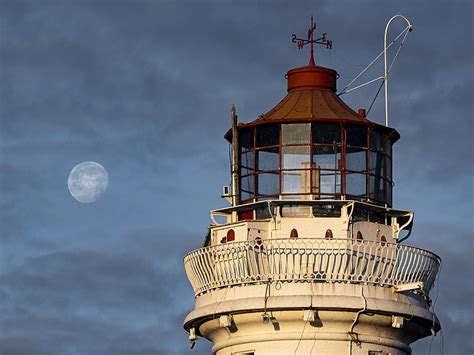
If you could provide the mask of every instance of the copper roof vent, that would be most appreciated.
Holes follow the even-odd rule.
[[[296,90],[321,90],[325,89],[334,92],[336,91],[336,84],[337,72],[331,69],[326,68],[313,65],[309,65],[307,66],[293,69],[289,71],[286,76],[288,80],[288,92]]]

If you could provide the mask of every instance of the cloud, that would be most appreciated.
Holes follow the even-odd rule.
[[[335,44],[332,51],[316,48],[316,63],[335,68],[341,76],[338,85],[341,89],[381,51],[384,24],[395,13],[405,14],[416,27],[406,42],[390,76],[390,122],[403,136],[394,148],[395,204],[416,210],[415,232],[408,242],[436,252],[444,259],[437,308],[444,331],[445,353],[472,352],[473,346],[468,330],[472,320],[472,288],[462,286],[470,279],[472,244],[472,121],[473,72],[472,3],[467,1],[414,3],[407,1],[393,3],[289,1],[215,2],[114,1],[18,1],[2,1],[0,48],[0,244],[0,294],[1,350],[9,354],[183,354],[188,344],[180,323],[194,300],[183,271],[182,256],[191,249],[199,247],[206,228],[209,210],[225,205],[219,198],[221,186],[229,183],[228,146],[221,136],[230,127],[229,106],[236,103],[240,121],[250,121],[273,107],[286,93],[285,71],[307,63],[308,51],[298,51],[290,40],[292,33],[305,34],[311,13],[316,17],[318,34],[326,31]],[[94,159],[105,166],[110,175],[110,187],[99,202],[87,207],[74,202],[66,190],[66,175],[77,162]],[[375,85],[342,97],[352,108],[367,107],[375,93]],[[383,99],[380,95],[369,118],[380,123],[384,121]],[[430,338],[413,345],[416,353],[428,353]],[[199,341],[193,353],[209,353],[209,344]],[[381,74],[381,61],[367,76],[368,80]],[[402,28],[404,23],[394,23],[393,34]],[[432,345],[439,349],[440,337]]]
[[[125,354],[177,354],[187,347],[186,336],[181,326],[183,315],[183,295],[192,300],[192,292],[179,262],[170,261],[159,248],[145,250],[150,245],[142,244],[138,247],[128,246],[129,240],[122,245],[123,249],[110,252],[77,251],[56,253],[30,258],[22,265],[0,275],[0,291],[2,319],[0,320],[3,331],[0,340],[3,352],[15,354],[39,354],[51,352],[54,343],[56,353],[74,353],[81,354],[102,353]],[[144,239],[136,238],[134,243],[141,243]]]

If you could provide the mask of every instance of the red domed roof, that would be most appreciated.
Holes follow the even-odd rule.
[[[288,93],[285,98],[272,109],[265,114],[259,117],[256,121],[315,119],[341,119],[361,121],[366,121],[365,118],[360,116],[348,106],[335,94],[336,88],[337,71],[330,69],[313,65],[309,65],[304,67],[293,69],[287,73],[288,87]]]
[[[288,83],[287,95],[273,108],[253,121],[239,124],[238,129],[265,124],[315,121],[336,122],[347,122],[359,125],[369,126],[378,131],[387,133],[393,142],[401,138],[396,130],[367,120],[364,109],[359,109],[359,114],[343,102],[336,93],[338,75],[335,70],[315,65],[313,53],[313,43],[325,44],[328,48],[332,48],[332,42],[327,39],[325,33],[320,39],[313,39],[313,32],[316,26],[311,19],[311,27],[308,33],[308,39],[297,38],[294,34],[292,40],[300,49],[306,44],[311,44],[311,52],[309,65],[289,70],[286,76]],[[224,136],[230,141],[232,133],[230,129]]]

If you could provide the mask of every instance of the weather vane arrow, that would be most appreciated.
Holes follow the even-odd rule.
[[[324,45],[329,49],[333,48],[332,47],[332,41],[326,38],[327,33],[323,33],[320,38],[314,39],[314,32],[316,28],[316,24],[313,20],[313,16],[311,16],[311,24],[307,34],[307,38],[300,38],[295,35],[297,34],[292,34],[292,42],[297,44],[298,49],[302,49],[305,45],[310,44],[311,48],[311,52],[310,61],[309,65],[315,66],[314,55],[314,43]]]

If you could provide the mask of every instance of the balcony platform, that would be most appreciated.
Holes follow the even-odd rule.
[[[425,250],[400,244],[364,240],[342,239],[302,238],[287,239],[256,240],[236,242],[201,248],[188,253],[184,259],[186,272],[197,297],[208,292],[222,288],[266,283],[270,281],[282,283],[338,283],[372,285],[383,287],[396,287],[401,285],[417,283],[423,286],[422,292],[427,294],[432,287],[440,266],[440,257]]]

